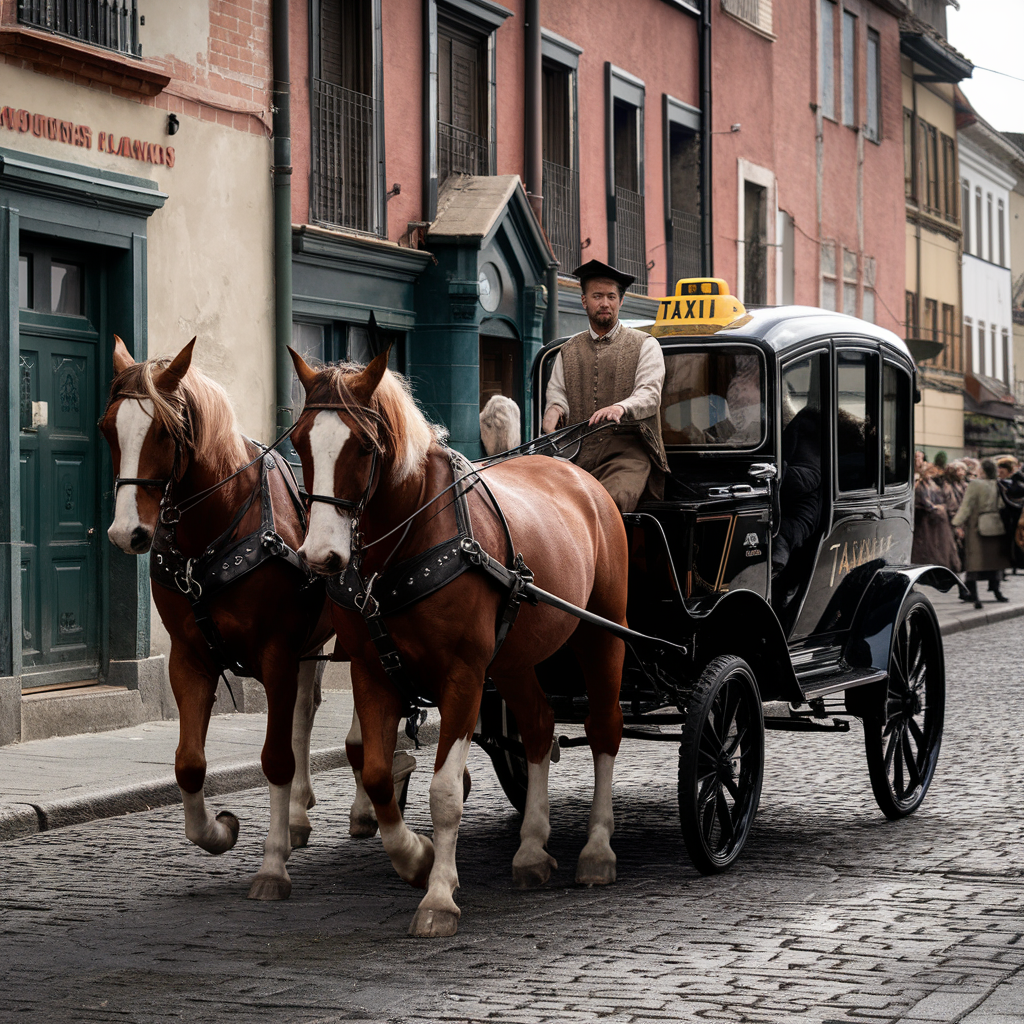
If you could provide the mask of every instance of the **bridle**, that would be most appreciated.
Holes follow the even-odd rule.
[[[346,499],[327,494],[313,493],[300,489],[298,493],[307,506],[317,502],[327,504],[350,513],[355,525],[355,532],[358,533],[358,520],[380,483],[381,462],[380,458],[381,448],[375,437],[372,445],[370,471],[366,487],[359,499]],[[342,403],[305,404],[304,410],[350,411],[350,408]],[[379,421],[381,417],[373,410],[364,407],[360,411]]]

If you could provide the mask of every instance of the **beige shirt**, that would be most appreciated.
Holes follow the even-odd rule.
[[[627,397],[615,403],[624,409],[624,419],[643,420],[655,414],[660,406],[662,389],[665,377],[665,364],[660,344],[651,335],[646,335],[638,357],[633,392]],[[550,408],[558,407],[565,418],[570,417],[565,390],[563,362],[560,351],[556,356],[546,391],[545,415]],[[590,335],[599,345],[613,342],[621,328],[621,321],[617,321],[613,329],[601,337],[590,327]]]

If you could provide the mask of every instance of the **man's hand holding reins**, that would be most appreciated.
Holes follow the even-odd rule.
[[[594,426],[604,422],[610,422],[619,423],[622,417],[625,413],[625,409],[620,405],[615,404],[600,409],[593,413],[588,422],[590,426]]]

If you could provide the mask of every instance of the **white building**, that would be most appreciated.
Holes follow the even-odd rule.
[[[1010,195],[1018,179],[1024,177],[1024,163],[1017,148],[970,109],[960,110],[959,151],[963,236],[962,295],[964,345],[967,356],[965,391],[965,446],[971,454],[983,455],[1011,451],[1015,448],[1014,413],[1014,365],[1010,211]]]

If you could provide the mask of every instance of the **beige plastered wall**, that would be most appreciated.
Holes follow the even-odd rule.
[[[1009,194],[1009,210],[1011,271],[1014,289],[1024,276],[1024,194],[1018,189],[1024,189],[1024,183],[1018,182],[1017,186]],[[1016,380],[1021,382],[1024,388],[1024,325],[1014,322],[1013,327],[1013,352],[1015,375]],[[1022,396],[1018,395],[1018,404]]]
[[[244,433],[262,440],[272,440],[275,403],[271,143],[267,138],[179,114],[180,129],[172,138],[166,134],[167,112],[133,101],[4,65],[0,79],[0,104],[92,127],[91,150],[0,128],[0,147],[149,179],[169,198],[147,221],[148,355],[173,355],[196,335],[195,361],[200,369],[226,388]],[[173,168],[98,152],[99,131],[175,148]],[[152,618],[152,654],[168,653],[170,643],[154,608]]]

